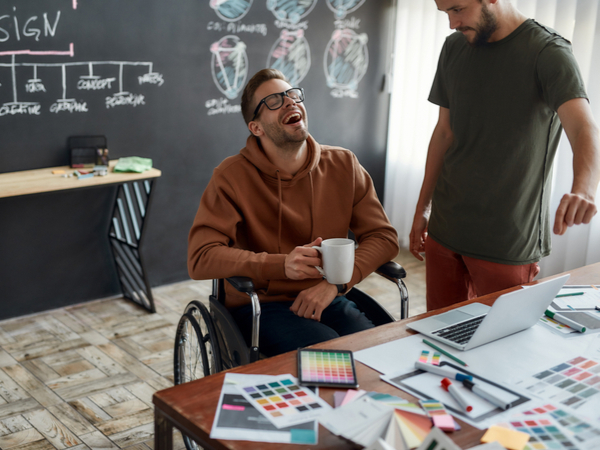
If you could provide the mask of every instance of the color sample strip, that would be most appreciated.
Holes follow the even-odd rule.
[[[321,414],[331,409],[328,403],[322,400],[309,389],[298,385],[297,380],[290,375],[283,375],[267,383],[238,387],[244,398],[266,417],[278,428],[286,427],[313,420]]]
[[[549,387],[561,393],[560,397],[556,401],[570,407],[577,409],[590,400],[595,402],[600,401],[600,364],[596,361],[580,356],[533,375],[534,378],[537,378],[540,382],[529,387],[529,390],[534,392]]]
[[[419,362],[426,363],[428,362],[429,351],[425,350],[423,350],[419,358]]]
[[[348,353],[328,352],[317,352],[307,351],[301,353],[301,377],[304,383],[340,383],[352,385],[356,383],[353,372],[351,357]]]
[[[440,362],[440,360],[441,354],[437,352],[436,351],[433,355],[432,362],[433,365],[438,366],[439,366]]]

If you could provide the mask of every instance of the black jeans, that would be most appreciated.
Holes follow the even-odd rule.
[[[373,323],[358,309],[355,303],[342,296],[335,298],[332,302],[322,313],[321,322],[297,316],[289,309],[293,302],[271,302],[261,303],[261,312],[259,338],[259,344],[260,352],[268,356],[272,356],[290,351],[374,327]],[[231,314],[241,330],[242,334],[249,344],[252,327],[252,308],[250,304],[231,310]]]

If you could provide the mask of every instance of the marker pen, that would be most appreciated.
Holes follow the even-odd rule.
[[[473,407],[469,403],[463,396],[458,388],[452,384],[452,383],[448,378],[444,378],[441,383],[443,389],[450,393],[453,398],[462,408],[468,412],[472,411]]]
[[[495,395],[469,380],[462,380],[463,385],[474,393],[498,407],[504,410],[508,409],[511,405],[511,404],[495,396]]]
[[[582,333],[586,331],[586,327],[568,318],[563,315],[553,312],[549,310],[545,310],[545,315],[557,321],[558,322],[568,326],[573,329]]]
[[[415,363],[415,368],[435,374],[446,378],[450,378],[455,379],[458,381],[468,380],[472,380],[472,376],[464,374],[455,370],[451,369],[447,369],[443,367],[435,366],[417,361]]]

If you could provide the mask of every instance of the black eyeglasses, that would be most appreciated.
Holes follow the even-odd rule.
[[[282,107],[284,103],[284,95],[291,99],[296,103],[300,103],[304,101],[304,92],[302,88],[292,88],[288,90],[280,93],[275,93],[268,96],[262,99],[259,103],[254,111],[254,115],[251,121],[254,121],[257,115],[262,104],[264,104],[270,110],[276,110]]]

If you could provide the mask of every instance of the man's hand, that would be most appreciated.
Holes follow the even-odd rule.
[[[331,303],[338,293],[337,286],[329,283],[324,279],[322,282],[310,288],[300,292],[290,309],[293,312],[298,316],[315,320],[320,321],[322,311]]]
[[[555,221],[553,230],[556,235],[563,235],[570,226],[582,224],[588,224],[597,212],[597,208],[592,199],[588,199],[581,195],[575,194],[565,194],[562,198],[555,216]]]
[[[425,244],[427,237],[427,230],[429,217],[428,213],[419,214],[417,213],[414,218],[412,228],[410,234],[410,251],[418,260],[422,261],[424,260],[420,253],[425,251]]]
[[[321,278],[322,274],[314,267],[320,265],[321,261],[318,250],[311,248],[311,247],[320,245],[323,239],[319,237],[311,243],[296,248],[285,257],[285,274],[287,278],[294,280],[301,280],[315,278]]]

